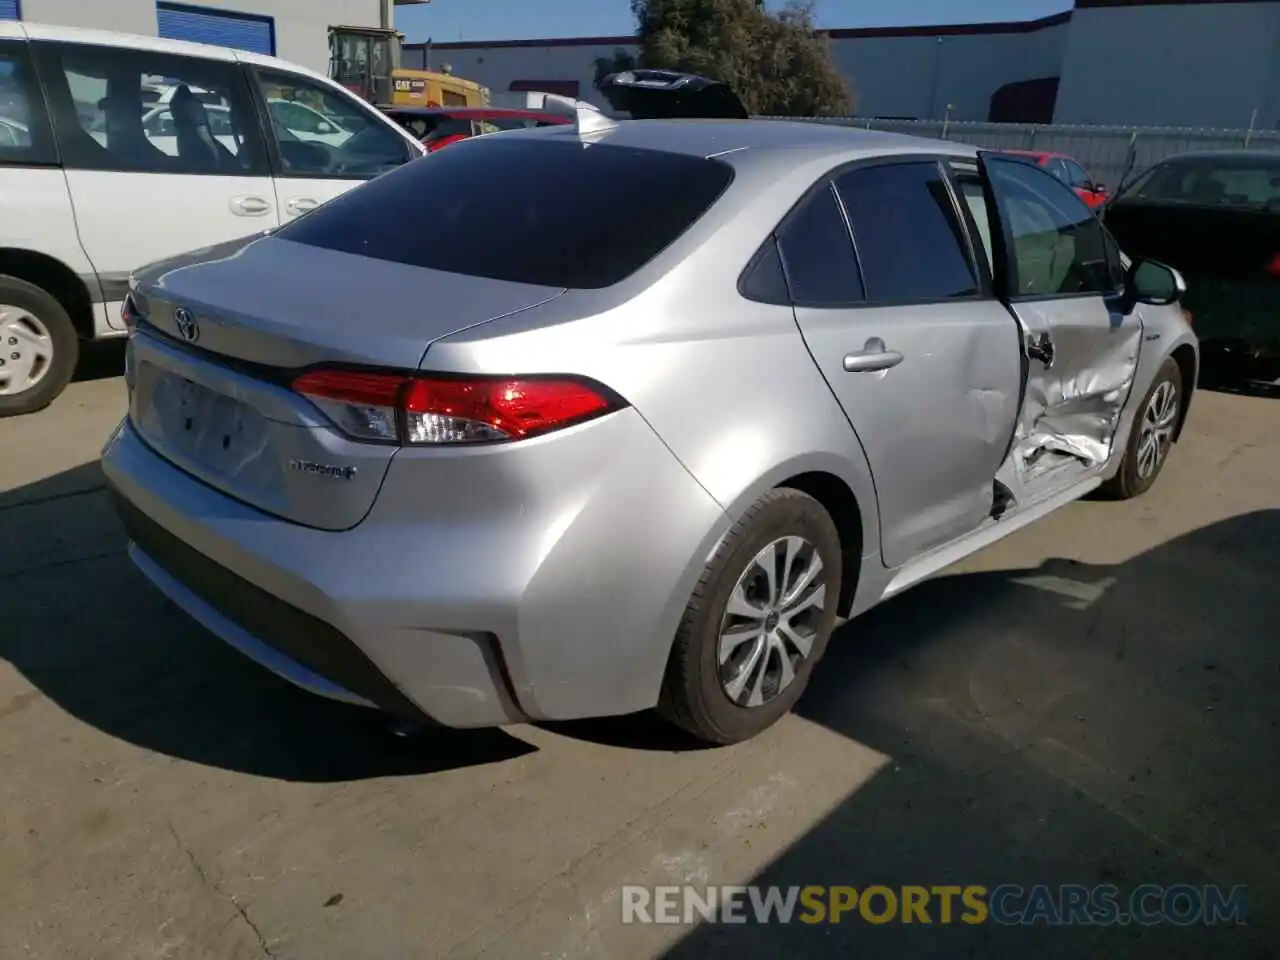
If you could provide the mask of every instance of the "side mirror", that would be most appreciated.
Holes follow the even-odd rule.
[[[1180,272],[1173,268],[1153,260],[1134,260],[1126,276],[1126,284],[1130,298],[1133,302],[1157,306],[1170,305],[1179,302],[1186,292],[1186,283]]]

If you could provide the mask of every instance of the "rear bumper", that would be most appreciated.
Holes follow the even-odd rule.
[[[103,450],[102,465],[139,569],[174,602],[221,639],[286,679],[315,693],[450,727],[476,727],[634,712],[656,704],[672,636],[703,563],[728,525],[725,515],[634,412],[626,411],[506,453],[502,475],[480,462],[474,484],[450,483],[428,498],[421,489],[423,460],[393,463],[378,501],[363,524],[343,532],[322,531],[272,518],[197,481],[153,452],[125,420]],[[519,484],[532,478],[550,492],[544,501]],[[444,462],[431,465],[433,473],[454,470]],[[596,472],[583,474],[582,463],[595,462]]]

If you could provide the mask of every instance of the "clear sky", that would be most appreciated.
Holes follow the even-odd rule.
[[[628,0],[432,0],[426,5],[396,7],[396,25],[409,42],[422,42],[429,38],[437,42],[631,34],[634,28]],[[828,28],[920,25],[1032,19],[1070,9],[1072,0],[817,0],[817,25]]]

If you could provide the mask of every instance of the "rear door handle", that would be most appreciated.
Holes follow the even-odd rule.
[[[286,211],[293,215],[300,215],[316,208],[319,204],[316,200],[309,198],[291,198],[286,203]]]
[[[862,351],[845,355],[843,359],[843,369],[847,372],[871,372],[887,370],[901,363],[905,357],[901,352],[887,349],[882,339],[874,337],[867,340]]]
[[[233,198],[230,202],[230,207],[233,213],[240,216],[256,217],[264,215],[271,211],[273,205],[264,198],[256,196],[240,196]]]

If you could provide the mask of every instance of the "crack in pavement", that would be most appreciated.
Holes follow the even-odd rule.
[[[245,909],[234,896],[223,891],[218,884],[209,877],[194,853],[181,838],[171,822],[166,824],[171,835],[178,846],[186,856],[202,885],[220,898],[228,902],[252,932],[264,956],[273,960],[275,956],[263,933],[250,917]]]

